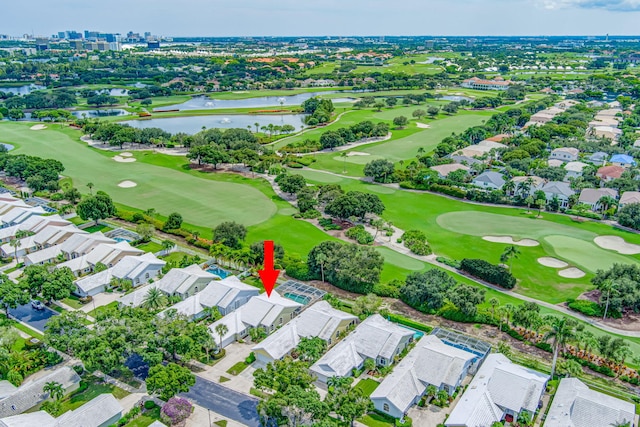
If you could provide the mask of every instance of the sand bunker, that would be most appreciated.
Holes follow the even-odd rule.
[[[47,128],[47,126],[42,124],[38,124],[30,127],[30,130],[43,130]]]
[[[538,246],[540,242],[530,239],[522,239],[518,241],[514,241],[511,236],[483,236],[483,240],[496,243],[503,243],[515,245],[520,246],[528,246],[526,247]]]
[[[123,181],[118,184],[118,187],[125,188],[129,188],[136,187],[137,185],[137,183],[129,180],[124,180],[126,181]]]
[[[119,154],[122,157],[132,157],[133,155],[132,153],[128,152],[123,152]]]
[[[544,266],[554,268],[563,268],[568,266],[569,265],[565,262],[560,260],[552,257],[542,257],[537,259],[538,263],[539,263]]]
[[[617,236],[599,236],[594,239],[595,243],[600,247],[604,249],[612,250],[616,251],[621,254],[629,255],[638,254],[640,253],[640,245],[628,243],[622,238]]]
[[[573,267],[572,267],[558,271],[559,276],[567,278],[581,278],[585,276],[585,273],[581,270],[577,268]]]
[[[352,151],[352,152],[347,153],[347,157],[354,156],[368,156],[371,154],[363,152]]]
[[[124,163],[135,162],[136,160],[135,158],[129,157],[123,157],[119,155],[117,155],[112,158],[117,162],[121,162]]]
[[[418,128],[421,128],[426,129],[430,128],[430,125],[428,124],[421,123],[417,122],[416,124]]]

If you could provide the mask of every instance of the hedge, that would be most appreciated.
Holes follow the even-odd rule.
[[[405,326],[428,333],[429,333],[434,329],[431,327],[407,318],[390,312],[387,316],[388,320]]]
[[[494,265],[482,259],[470,259],[464,258],[460,264],[460,270],[468,273],[489,283],[497,285],[506,289],[510,289],[514,288],[516,281],[515,277],[507,270],[500,266]]]

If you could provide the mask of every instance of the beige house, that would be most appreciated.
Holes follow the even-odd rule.
[[[470,168],[464,165],[460,164],[453,163],[451,164],[445,164],[441,165],[433,166],[429,169],[436,171],[440,178],[447,178],[450,173],[455,171],[462,170],[466,171],[466,172],[470,171]]]

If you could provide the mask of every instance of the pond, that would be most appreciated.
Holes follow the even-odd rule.
[[[255,123],[258,123],[258,127],[267,126],[270,124],[281,126],[287,124],[294,126],[297,131],[304,126],[303,119],[305,115],[299,114],[265,115],[243,114],[237,115],[229,115],[225,116],[219,115],[163,118],[125,121],[120,123],[129,125],[140,129],[156,127],[173,134],[181,132],[189,134],[194,134],[201,131],[203,127],[210,128],[244,128],[251,127],[251,131],[255,131]]]
[[[104,89],[97,92],[107,94],[110,96],[118,97],[119,96],[128,96],[130,92],[126,89],[118,88],[113,88],[109,89]]]
[[[444,100],[455,102],[459,102],[465,100],[469,102],[473,102],[475,100],[474,99],[469,97],[456,95],[445,95],[440,98]]]
[[[267,96],[233,100],[221,99],[213,99],[206,96],[197,96],[183,103],[159,108],[153,111],[184,110],[229,109],[238,108],[256,108],[286,106],[295,106],[300,105],[306,100],[315,96],[339,93],[338,91],[325,91],[323,92],[311,92],[285,96]],[[344,97],[346,98],[336,98],[332,99],[333,103],[342,102],[354,102],[354,98]]]
[[[27,85],[10,87],[6,87],[0,86],[0,92],[11,93],[15,95],[26,95],[34,91],[39,90],[46,89],[46,87],[44,86],[32,84]]]
[[[123,109],[98,109],[96,110],[83,110],[73,111],[72,113],[75,117],[82,118],[97,118],[102,117],[123,116],[131,114]]]

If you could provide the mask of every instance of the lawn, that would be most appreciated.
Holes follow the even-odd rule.
[[[182,260],[184,256],[191,256],[185,252],[175,251],[177,252],[172,252],[166,256],[162,256],[161,258],[168,263],[171,262],[178,262]]]
[[[243,362],[245,361],[240,361],[229,368],[226,372],[233,375],[238,375],[248,367],[247,363]]]
[[[77,310],[81,308],[85,305],[83,304],[82,304],[77,296],[72,295],[60,301],[61,302]]]
[[[79,141],[80,132],[70,129],[33,131],[29,130],[30,123],[2,123],[0,140],[17,146],[16,153],[45,156],[60,159],[65,167],[64,174],[72,178],[75,186],[82,192],[87,192],[86,183],[93,182],[96,190],[105,191],[120,203],[142,209],[155,208],[158,212],[167,213],[179,210],[186,222],[205,225],[212,227],[225,220],[234,220],[247,225],[257,224],[267,220],[276,213],[277,207],[265,195],[251,186],[222,181],[214,182],[208,180],[196,179],[178,170],[172,170],[140,161],[132,163],[119,163],[112,160],[114,153],[103,152],[89,148]],[[138,184],[135,188],[122,188],[117,185],[124,180],[132,180]]]
[[[87,311],[87,316],[94,318],[94,319],[101,310],[106,310],[110,308],[114,308],[118,307],[118,301],[114,301],[106,305],[98,307],[95,309],[88,312]]]
[[[387,417],[375,412],[372,412],[358,419],[358,421],[364,424],[369,427],[393,427],[395,424],[394,419]]]
[[[100,232],[105,233],[113,229],[113,228],[107,225],[103,224],[97,224],[99,225],[94,225],[86,228],[83,230],[89,232],[87,233],[91,233]]]
[[[380,384],[380,383],[370,378],[369,378],[359,381],[354,387],[354,388],[360,390],[364,396],[369,397],[373,392]]]
[[[145,243],[137,246],[137,248],[143,250],[147,252],[155,253],[163,250],[163,249],[162,245],[156,242],[152,241]]]
[[[98,384],[99,379],[90,376],[84,378],[81,383],[81,387],[75,392],[61,401],[62,405],[62,412],[65,412],[76,409],[86,403],[95,398],[101,394],[112,393],[117,399],[121,399],[130,394],[130,393],[116,386],[109,384]],[[83,390],[83,383],[87,385]]]

